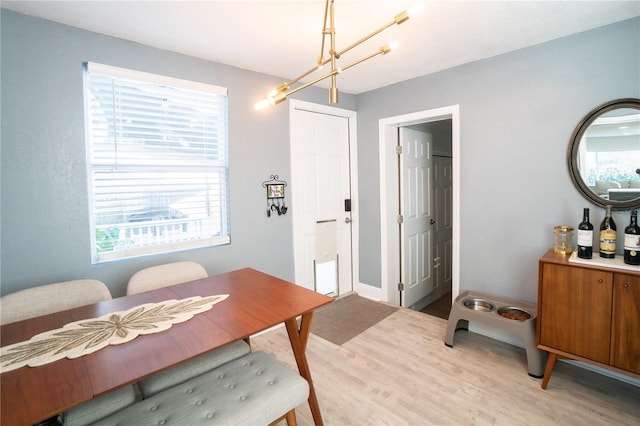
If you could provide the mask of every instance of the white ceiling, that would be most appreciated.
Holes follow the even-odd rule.
[[[398,13],[418,3],[425,4],[422,12],[401,25],[393,26],[342,57],[338,65],[345,65],[363,57],[391,41],[397,41],[400,48],[383,57],[379,56],[349,69],[338,76],[338,86],[341,92],[357,94],[408,79],[479,60],[640,15],[640,1],[475,1],[335,0],[336,47],[338,51],[391,20]],[[320,54],[321,31],[324,17],[324,0],[250,1],[3,1],[1,7],[76,27],[137,42],[159,48],[288,79],[295,77],[312,67]]]

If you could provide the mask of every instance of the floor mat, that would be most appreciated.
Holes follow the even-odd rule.
[[[310,332],[337,345],[341,345],[348,341],[396,311],[399,308],[386,304],[377,302],[355,295],[350,295],[337,300],[317,310],[314,315]]]

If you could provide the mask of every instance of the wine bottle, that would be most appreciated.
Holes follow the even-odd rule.
[[[578,225],[577,244],[577,256],[580,258],[591,259],[593,250],[593,232],[594,226],[590,223],[589,212],[589,208],[583,208],[583,217],[582,222]]]
[[[616,251],[616,243],[617,231],[616,225],[611,215],[611,206],[607,204],[606,208],[605,217],[600,226],[599,249],[600,253],[600,257],[607,258],[614,258]]]
[[[631,213],[630,224],[625,228],[624,241],[624,263],[632,265],[640,265],[640,228],[637,223],[637,211],[633,210]]]

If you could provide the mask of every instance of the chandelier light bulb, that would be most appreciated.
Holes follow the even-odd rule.
[[[270,101],[269,103],[268,99],[264,99],[254,105],[254,109],[257,110],[261,110],[267,108],[269,105],[270,107]]]

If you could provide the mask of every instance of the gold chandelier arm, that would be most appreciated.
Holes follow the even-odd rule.
[[[336,61],[335,38],[335,18],[334,5],[333,0],[331,0],[330,9],[330,23],[331,27],[330,40],[330,51],[329,51],[331,63],[331,71],[337,71]],[[330,98],[330,103],[334,104],[338,103],[338,91],[336,81],[336,73],[331,75]]]
[[[295,93],[319,82],[327,78],[331,77],[335,78],[336,75],[349,68],[359,64],[367,60],[379,55],[383,55],[390,52],[392,49],[390,45],[384,45],[374,52],[366,56],[343,67],[337,68],[319,77],[314,80],[301,85],[295,88],[286,91],[281,94],[283,98],[285,98]]]
[[[293,79],[280,85],[269,93],[264,100],[257,103],[254,107],[256,109],[262,109],[270,105],[277,105],[285,100],[289,94],[296,92],[302,88],[321,80],[329,76],[327,75],[313,82],[289,91],[290,87],[301,79],[312,73],[321,67],[321,65],[316,65],[304,73]]]
[[[384,55],[392,50],[392,47],[389,45],[385,45],[381,47],[376,51],[366,56],[347,65],[340,68],[342,72],[343,71],[347,70],[349,68],[359,64],[367,60],[379,55]]]
[[[366,41],[372,37],[380,33],[390,27],[396,24],[399,25],[401,24],[409,19],[409,15],[407,11],[403,11],[395,16],[394,19],[381,27],[352,44],[339,52],[336,55],[338,58],[345,53],[350,50]]]
[[[289,83],[284,83],[269,96],[263,101],[256,105],[256,109],[260,109],[268,105],[276,105],[286,100],[291,95],[295,93],[319,82],[327,78],[332,77],[332,86],[330,90],[330,99],[331,103],[337,103],[338,97],[338,91],[336,86],[335,88],[335,78],[338,74],[347,69],[379,55],[383,55],[388,53],[393,49],[391,45],[384,45],[374,52],[343,67],[337,68],[311,81],[301,85],[293,89],[290,89]]]
[[[336,69],[331,71],[319,77],[312,81],[308,82],[281,94],[287,97],[303,89],[319,82],[325,79],[338,74],[343,71],[340,67]]]
[[[323,64],[318,64],[308,70],[295,78],[286,83],[287,88],[300,80],[311,74],[322,67]]]
[[[322,63],[324,59],[324,47],[326,38],[327,30],[327,21],[329,10],[329,1],[331,1],[332,8],[334,0],[326,0],[325,7],[323,26],[322,35],[320,54],[318,58],[318,65],[322,66],[325,63]],[[335,29],[333,27],[333,23],[331,23],[332,28],[331,29],[334,33]]]

